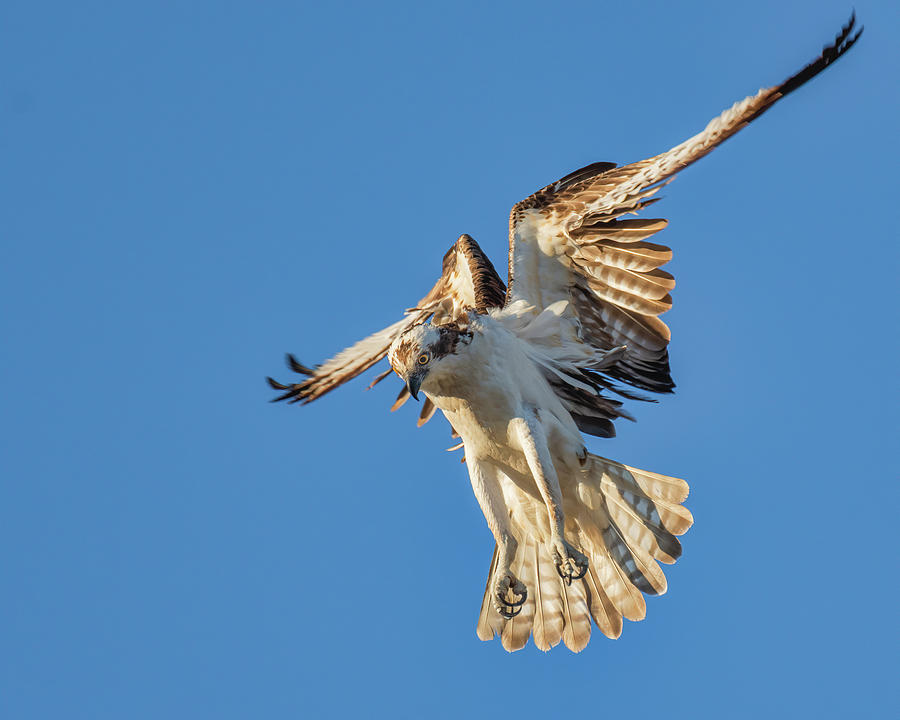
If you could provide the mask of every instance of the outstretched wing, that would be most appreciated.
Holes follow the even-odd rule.
[[[613,163],[596,163],[574,172],[515,205],[510,214],[508,310],[537,315],[558,301],[568,301],[561,319],[570,319],[578,340],[602,351],[625,345],[627,349],[615,367],[604,370],[604,374],[635,387],[655,392],[669,392],[673,389],[667,349],[671,331],[659,317],[673,306],[669,291],[676,285],[672,276],[659,268],[673,257],[670,249],[647,239],[666,226],[665,219],[620,219],[656,201],[652,196],[674,175],[714,149],[785,96],[828,67],[855,43],[861,32],[851,35],[856,20],[852,18],[816,60],[778,86],[768,87],[737,103],[710,122],[702,132],[661,155],[618,168]]]
[[[454,322],[464,325],[470,310],[482,313],[503,305],[506,292],[505,286],[487,257],[470,235],[462,235],[444,256],[441,276],[427,295],[414,307],[407,310],[403,319],[357,342],[315,368],[306,367],[291,355],[287,356],[289,368],[305,377],[301,381],[285,385],[267,377],[272,388],[284,392],[273,401],[285,400],[291,403],[309,403],[360,374],[384,358],[393,340],[407,329],[430,318],[437,325]],[[419,420],[420,425],[430,419],[436,409],[429,400],[423,404]],[[409,396],[405,385],[391,409],[399,408]],[[392,372],[388,369],[375,377],[369,387],[374,386]]]

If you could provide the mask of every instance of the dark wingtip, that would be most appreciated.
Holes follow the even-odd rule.
[[[843,54],[852,47],[861,35],[864,29],[861,25],[854,35],[848,39],[849,34],[855,26],[856,22],[856,18],[855,9],[853,9],[850,18],[840,34],[836,37],[837,54]]]
[[[856,23],[855,9],[847,22],[836,36],[834,42],[823,47],[822,51],[819,57],[775,89],[782,97],[797,89],[813,77],[817,75],[849,51],[861,35],[863,28],[859,28],[855,34],[851,35]]]
[[[267,384],[274,390],[282,391],[282,394],[269,401],[272,402],[279,402],[285,400],[292,402],[296,402],[305,399],[304,391],[306,383],[286,385],[279,382],[270,377],[266,377]]]
[[[300,363],[292,353],[286,353],[286,360],[288,365],[291,369],[299,374],[310,376],[313,374],[313,370]]]
[[[288,403],[297,401],[300,389],[296,387],[290,387],[286,392],[279,396],[273,399],[272,402],[277,402],[281,401],[288,400]]]

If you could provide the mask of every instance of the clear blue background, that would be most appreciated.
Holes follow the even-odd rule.
[[[388,415],[396,380],[364,394],[361,379],[310,407],[272,406],[263,375],[285,376],[283,351],[313,363],[394,319],[431,287],[443,253],[461,232],[469,232],[505,268],[507,213],[514,201],[592,160],[631,161],[668,149],[734,101],[799,69],[835,34],[852,9],[847,1],[730,3],[480,3],[426,4],[7,2],[0,9],[0,74],[2,498],[0,505],[0,716],[7,718],[268,718],[324,716],[469,717],[885,717],[897,711],[897,446],[898,101],[900,5],[855,0],[867,33],[851,54],[677,180],[654,210],[672,221],[660,239],[675,248],[672,364],[679,390],[658,405],[637,407],[638,424],[622,423],[616,441],[590,441],[595,452],[690,480],[695,521],[679,564],[668,570],[671,589],[613,643],[597,633],[585,653],[525,651],[513,655],[475,638],[475,623],[493,543],[441,418],[417,431],[412,408]]]

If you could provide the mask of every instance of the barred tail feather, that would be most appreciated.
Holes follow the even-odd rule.
[[[563,640],[565,646],[574,652],[580,652],[588,644],[591,633],[591,620],[588,589],[583,581],[577,581],[568,586],[562,584],[563,617],[564,621]]]
[[[523,648],[532,632],[536,608],[534,602],[526,602],[517,616],[506,621],[502,628],[501,641],[504,648],[510,652]],[[533,555],[532,545],[524,542],[519,545],[514,563],[517,569],[517,576],[526,586],[530,594],[537,583],[533,565],[529,560]],[[503,623],[503,619],[495,611],[494,613]]]
[[[612,551],[607,548],[603,535],[605,527],[605,518],[603,529],[597,526],[582,526],[579,535],[581,549],[589,559],[590,566],[596,569],[596,575],[618,614],[632,621],[643,620],[646,614],[646,605],[642,594],[629,580],[625,570],[615,560]]]
[[[597,576],[595,568],[591,566],[583,582],[586,588],[590,606],[590,612],[595,624],[605,636],[611,639],[617,639],[621,634],[623,625],[622,617],[610,600]]]
[[[476,629],[477,637],[484,641],[489,641],[502,632],[504,624],[501,616],[494,610],[491,595],[494,575],[498,562],[498,549],[495,545],[484,592],[480,614]]]
[[[538,648],[545,651],[562,642],[575,653],[586,647],[591,635],[591,620],[605,636],[615,639],[622,633],[623,617],[636,622],[647,615],[644,594],[659,595],[667,590],[667,581],[659,563],[673,564],[682,552],[677,536],[687,531],[694,518],[680,503],[687,499],[688,485],[682,480],[634,468],[591,454],[577,489],[577,499],[567,505],[566,538],[590,559],[586,577],[567,586],[560,578],[546,543],[530,535],[521,538],[511,570],[528,588],[528,596],[519,616],[507,620],[500,616],[492,603],[492,590],[497,561],[495,549],[477,628],[478,637],[486,641],[498,635],[508,652],[523,648],[530,634]]]

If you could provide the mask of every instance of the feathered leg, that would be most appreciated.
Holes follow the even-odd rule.
[[[497,610],[504,618],[511,618],[518,615],[527,598],[527,588],[512,572],[511,567],[519,544],[511,531],[508,515],[496,473],[488,464],[468,456],[469,472],[473,490],[497,544],[494,561],[492,565],[492,575],[487,582],[493,585],[492,599]]]
[[[564,526],[565,520],[562,504],[562,496],[556,470],[553,464],[544,429],[541,423],[534,413],[527,413],[525,417],[515,418],[511,424],[517,435],[529,468],[538,488],[548,512],[552,534],[551,547],[557,571],[567,585],[584,577],[588,568],[588,558],[565,540]]]

